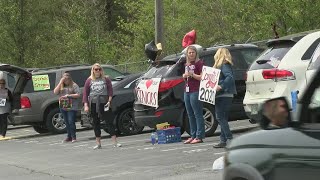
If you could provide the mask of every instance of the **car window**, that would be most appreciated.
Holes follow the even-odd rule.
[[[244,59],[241,53],[239,52],[241,51],[235,50],[230,50],[230,53],[232,57],[233,65],[234,63],[233,69],[239,69],[237,70],[242,69],[247,70],[248,66],[248,65]]]
[[[54,89],[55,88],[56,74],[57,73],[47,73],[43,74],[37,74],[32,76],[47,75],[48,75],[50,85],[50,89],[43,90],[39,91],[36,91],[35,92],[33,83],[32,79],[28,80],[28,81],[25,88],[24,89],[24,93],[40,92],[43,91],[50,91]]]
[[[214,63],[214,56],[215,52],[212,53],[214,54],[207,55],[199,58],[202,59],[204,61],[204,65],[207,66],[211,66],[212,67]]]
[[[117,77],[122,76],[124,75],[120,72],[112,68],[107,67],[103,67],[105,75],[107,75],[112,79],[116,78]]]
[[[278,67],[279,64],[283,58],[292,47],[293,47],[294,43],[286,43],[284,44],[278,44],[274,46],[269,48],[262,53],[252,64],[249,70],[268,69],[270,69]]]
[[[318,46],[313,55],[311,59],[310,66],[309,64],[308,70],[318,69],[320,66],[320,43],[318,43]]]
[[[301,60],[307,60],[311,59],[311,55],[312,56],[320,41],[320,38],[315,41],[314,42],[307,50],[302,57]]]
[[[73,80],[80,88],[84,86],[85,82],[87,79],[91,74],[91,69],[81,69],[79,70],[74,70],[68,71],[71,76]]]
[[[247,48],[245,49],[240,49],[238,50],[241,54],[248,65],[251,65],[254,61],[263,51],[263,49],[255,49],[251,48]]]
[[[17,79],[16,74],[10,73],[8,73],[7,76],[7,84],[9,89],[13,89],[15,87],[16,81],[16,77]]]

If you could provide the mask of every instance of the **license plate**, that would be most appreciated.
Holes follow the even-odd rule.
[[[254,104],[256,105],[251,105],[251,114],[256,115],[254,114],[258,114],[258,105]]]

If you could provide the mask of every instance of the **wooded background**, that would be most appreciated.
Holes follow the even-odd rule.
[[[87,63],[92,64],[96,62],[112,64],[119,64],[146,60],[144,53],[144,45],[154,39],[155,0],[0,0],[0,63],[8,63],[24,67],[46,67],[64,64]],[[197,43],[205,47],[216,44],[239,43],[245,43],[251,36],[251,42],[273,38],[272,24],[276,24],[280,36],[319,28],[320,1],[316,0],[206,0],[164,0],[164,54],[170,54],[182,51],[181,41],[184,35],[193,29],[197,31]]]

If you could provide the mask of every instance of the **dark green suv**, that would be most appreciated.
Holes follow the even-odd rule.
[[[229,180],[319,180],[320,178],[320,70],[314,74],[313,79],[304,93],[299,96],[300,101],[297,106],[292,106],[291,103],[294,105],[294,101],[289,102],[283,97],[269,100],[265,102],[259,115],[259,122],[262,129],[251,133],[246,134],[234,139],[228,147],[228,151],[225,156],[224,161],[225,165],[224,170],[224,179]],[[293,107],[293,110],[288,108]]]

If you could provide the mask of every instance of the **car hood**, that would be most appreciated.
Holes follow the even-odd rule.
[[[260,130],[243,135],[232,140],[228,147],[231,151],[233,149],[256,148],[260,148],[277,147],[275,146],[284,147],[292,147],[315,148],[320,148],[319,139],[317,139],[317,135],[309,131],[299,131],[293,128],[283,128],[285,129],[262,130]]]
[[[0,64],[0,71],[8,72],[10,73],[17,74],[18,76],[18,78],[16,82],[15,86],[13,90],[13,94],[20,94],[22,93],[27,82],[31,77],[32,76],[30,72],[26,69],[17,66],[6,64]]]

